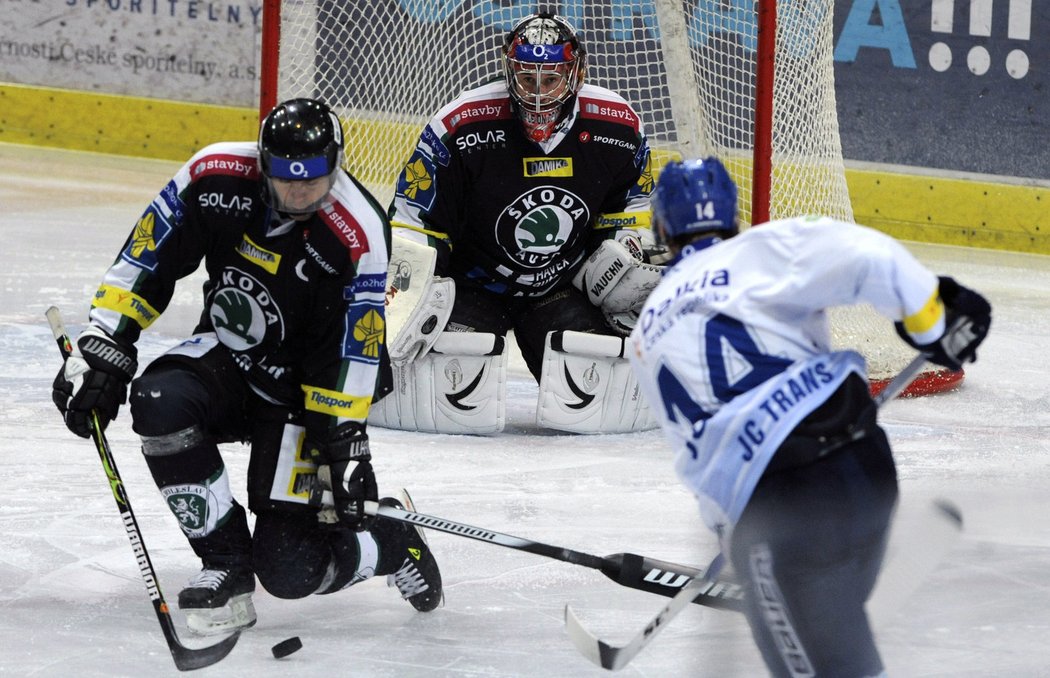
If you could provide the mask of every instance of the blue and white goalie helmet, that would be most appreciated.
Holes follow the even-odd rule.
[[[654,220],[654,232],[658,241],[666,243],[682,236],[705,232],[722,232],[728,236],[737,234],[738,191],[735,183],[721,161],[712,156],[704,159],[670,163],[664,167],[651,197],[651,204]]]

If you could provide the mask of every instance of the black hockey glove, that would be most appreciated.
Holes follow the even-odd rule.
[[[137,371],[136,349],[119,342],[94,325],[89,325],[73,344],[72,351],[53,382],[53,401],[63,416],[67,427],[78,436],[86,438],[91,436],[91,412],[96,411],[103,430],[116,417],[120,406],[127,401],[127,387]]]
[[[938,340],[924,345],[916,344],[904,329],[902,323],[895,323],[898,333],[910,344],[924,353],[929,361],[956,371],[961,370],[964,363],[976,361],[976,350],[988,333],[991,320],[991,307],[987,300],[977,292],[958,284],[952,277],[941,276],[939,280],[939,293],[946,309],[945,332]]]
[[[358,531],[369,529],[375,518],[364,513],[364,501],[378,501],[378,488],[372,467],[367,433],[363,425],[355,422],[341,424],[332,434],[326,444],[316,445],[306,442],[307,448],[318,465],[318,478],[323,489],[332,491],[336,516],[339,523]]]

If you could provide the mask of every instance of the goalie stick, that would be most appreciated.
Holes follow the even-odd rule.
[[[924,535],[932,538],[923,540],[922,557],[910,560],[908,570],[889,561],[883,570],[902,580],[886,586],[884,576],[867,607],[875,611],[880,622],[888,619],[891,612],[910,595],[918,584],[937,564],[953,543],[961,529],[961,515],[957,508],[942,501],[935,503],[930,525],[924,525]],[[707,587],[715,582],[704,577],[697,576],[691,580],[638,632],[624,645],[613,645],[600,639],[585,628],[569,604],[565,606],[564,618],[567,634],[578,651],[593,663],[614,672],[627,665],[660,631]],[[886,386],[875,399],[876,406],[881,407],[901,393],[922,370],[927,358],[921,354],[915,357]],[[742,606],[735,606],[735,610],[742,611]]]
[[[191,648],[183,645],[178,637],[168,606],[160,589],[159,582],[125,491],[122,480],[96,412],[91,411],[92,437],[107,477],[115,501],[134,553],[139,569],[176,667],[182,672],[206,667],[216,663],[227,656],[239,639],[240,630],[215,644],[200,648]],[[57,344],[64,359],[69,357],[72,347],[58,309],[52,305],[45,313]]]
[[[365,514],[436,530],[550,558],[600,571],[608,578],[623,586],[672,598],[683,586],[692,581],[702,581],[703,585],[696,588],[691,602],[713,608],[743,611],[743,590],[734,582],[705,578],[700,570],[631,553],[619,553],[603,557],[505,534],[428,515],[366,501]]]

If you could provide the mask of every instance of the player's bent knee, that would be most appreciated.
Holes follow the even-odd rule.
[[[320,586],[324,578],[324,572],[317,573],[312,567],[303,568],[300,563],[276,562],[277,563],[255,564],[255,573],[260,586],[268,593],[277,598],[290,600],[303,598],[315,593]]]
[[[252,565],[259,583],[271,595],[284,599],[299,599],[315,593],[323,584],[330,568],[331,548],[316,523],[316,518],[302,511],[288,514],[266,511],[258,515],[252,542]]]
[[[160,436],[188,429],[202,423],[201,404],[207,402],[208,394],[198,379],[190,373],[182,370],[159,370],[154,372],[148,371],[133,381],[128,395],[134,431],[142,436]]]

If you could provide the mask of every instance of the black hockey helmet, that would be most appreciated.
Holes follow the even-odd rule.
[[[311,214],[324,205],[341,165],[344,144],[342,127],[338,118],[327,104],[315,99],[299,98],[280,103],[263,119],[258,140],[259,167],[264,179],[264,201],[279,211],[295,216]],[[317,182],[321,179],[328,179],[322,185]],[[282,182],[281,186],[275,187],[275,181]]]
[[[344,144],[342,129],[338,118],[328,105],[316,99],[299,98],[281,102],[263,119],[258,140],[260,170],[267,177],[288,180],[304,180],[332,174],[340,166]]]

